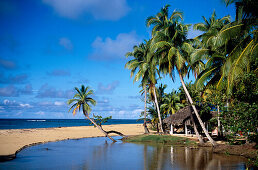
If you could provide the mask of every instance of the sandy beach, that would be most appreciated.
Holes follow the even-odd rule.
[[[15,157],[16,152],[21,150],[23,148],[28,146],[37,144],[62,140],[71,139],[85,138],[90,137],[99,137],[104,136],[102,132],[92,126],[81,126],[79,127],[69,127],[53,128],[31,129],[20,129],[4,130],[0,130],[0,157],[3,161],[3,159],[11,159]],[[112,130],[118,131],[122,133],[127,136],[132,135],[136,135],[143,134],[144,130],[142,124],[117,124],[115,125],[103,125],[103,129],[107,131]]]

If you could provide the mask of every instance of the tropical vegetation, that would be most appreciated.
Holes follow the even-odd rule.
[[[144,119],[149,118],[156,130],[165,133],[163,125],[163,119],[175,113],[184,106],[189,105],[191,106],[197,119],[190,119],[195,127],[195,133],[203,132],[210,142],[215,146],[216,143],[210,135],[203,122],[202,118],[208,112],[213,111],[217,111],[217,117],[210,120],[211,128],[218,127],[219,137],[228,137],[227,140],[237,135],[243,135],[252,141],[257,141],[258,132],[257,101],[258,96],[257,81],[258,48],[257,43],[258,34],[257,29],[257,14],[256,12],[258,5],[255,0],[224,0],[225,6],[234,3],[236,7],[236,17],[234,21],[229,15],[218,19],[214,10],[209,19],[203,17],[203,22],[194,24],[192,28],[203,33],[193,39],[189,39],[187,35],[191,26],[183,23],[183,13],[175,10],[170,14],[169,9],[170,5],[165,5],[158,13],[146,19],[146,26],[151,28],[151,37],[139,45],[135,45],[133,51],[126,54],[129,59],[125,66],[131,71],[131,76],[134,76],[134,81],[141,81],[140,85],[144,92],[145,100],[145,104]],[[171,77],[171,86],[174,82],[178,74],[182,86],[179,89],[173,90],[169,94],[165,92],[167,85],[162,84],[162,78],[166,76]],[[192,83],[185,83],[185,77],[189,77],[191,72],[196,80]],[[200,142],[203,138],[199,138]]]

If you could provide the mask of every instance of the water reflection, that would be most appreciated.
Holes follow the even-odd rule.
[[[180,169],[203,170],[210,170],[215,169],[213,170],[228,169],[245,169],[244,158],[236,156],[229,156],[217,154],[213,154],[211,148],[201,148],[197,149],[186,147],[178,147],[162,145],[152,146],[148,145],[144,145],[144,163],[148,165],[147,169],[153,170],[156,169],[160,170],[161,169]],[[151,147],[153,149],[147,149]]]
[[[186,147],[177,147],[165,145],[143,144],[125,143],[121,142],[113,143],[106,141],[102,138],[89,138],[91,139],[72,140],[49,143],[31,147],[24,150],[17,155],[17,158],[12,161],[0,163],[0,169],[78,169],[90,170],[95,169],[102,170],[100,169],[125,170],[158,170],[177,169],[175,170],[184,169],[196,170],[229,169],[245,169],[245,159],[241,157],[213,154],[209,148],[203,148],[197,149]]]

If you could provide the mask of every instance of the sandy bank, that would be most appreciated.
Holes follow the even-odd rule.
[[[11,159],[15,157],[16,152],[20,150],[24,147],[35,144],[61,140],[70,139],[74,139],[92,137],[97,137],[104,136],[102,132],[92,126],[82,126],[78,127],[70,127],[54,128],[32,129],[22,129],[4,130],[0,130],[0,160],[7,159]],[[144,130],[142,124],[120,124],[118,125],[103,125],[103,129],[107,131],[111,130],[115,130],[120,132],[127,136],[130,135],[136,135],[143,134]]]

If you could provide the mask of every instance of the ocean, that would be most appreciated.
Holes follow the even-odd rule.
[[[90,121],[85,119],[0,119],[0,129],[24,129],[39,128],[43,128],[62,127],[81,126],[90,126]],[[138,124],[143,123],[143,120],[136,121],[138,120],[135,119],[111,119],[107,122],[102,125],[121,124]]]

